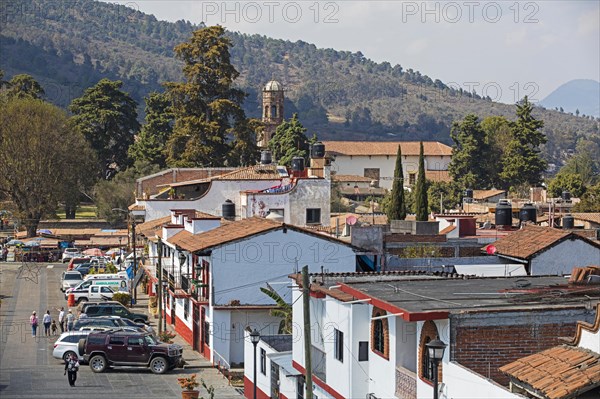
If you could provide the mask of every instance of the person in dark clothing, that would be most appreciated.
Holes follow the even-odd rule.
[[[71,387],[75,387],[75,382],[77,378],[77,374],[79,366],[78,358],[74,355],[76,354],[71,354],[67,359],[65,362],[65,370],[64,374],[68,374],[68,380]]]

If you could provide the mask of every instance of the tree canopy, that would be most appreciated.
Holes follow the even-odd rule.
[[[268,145],[274,159],[278,164],[290,166],[293,157],[299,157],[308,158],[309,154],[310,142],[305,134],[306,130],[299,120],[297,114],[294,114],[291,119],[283,122],[277,127],[275,133],[269,142]]]
[[[14,76],[3,85],[6,86],[6,97],[10,99],[18,98],[19,99],[29,98],[34,99],[42,99],[45,93],[43,87],[31,76],[27,74],[19,74]]]
[[[404,220],[406,217],[406,205],[404,195],[404,177],[402,163],[402,158],[401,147],[399,144],[398,147],[394,174],[394,179],[392,187],[390,202],[387,206],[386,211],[389,220]]]
[[[140,126],[137,120],[136,102],[125,92],[121,90],[123,82],[102,79],[95,85],[85,90],[82,96],[73,100],[68,109],[74,114],[72,118],[74,123],[84,135],[96,153],[99,162],[104,163],[100,167],[103,173],[109,164],[116,163],[116,167],[123,168],[129,164],[128,157],[128,149],[134,140],[134,136],[139,130]]]
[[[487,143],[485,131],[481,127],[478,116],[469,113],[461,122],[455,122],[452,128],[451,137],[454,142],[452,157],[448,169],[454,181],[465,188],[487,188],[490,184],[489,172],[485,166],[489,164],[483,160],[489,155],[489,147]]]
[[[58,201],[70,193],[89,172],[85,166],[95,158],[82,134],[70,124],[65,112],[50,104],[31,98],[17,98],[1,104],[0,111],[0,191],[13,201],[17,210],[17,217],[26,228],[28,236],[35,236],[38,223],[41,218],[55,211]]]
[[[190,40],[175,47],[175,56],[183,62],[183,74],[186,82],[171,82],[166,84],[169,96],[173,104],[175,123],[173,134],[167,143],[167,164],[172,167],[239,165],[243,163],[252,163],[258,159],[258,150],[256,146],[256,137],[252,129],[257,125],[248,120],[242,107],[246,94],[232,85],[239,74],[230,61],[231,40],[224,35],[225,31],[221,26],[211,26],[194,31]],[[235,154],[229,154],[232,148],[236,149]]]

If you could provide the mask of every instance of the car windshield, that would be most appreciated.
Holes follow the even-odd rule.
[[[157,345],[157,341],[151,335],[147,335],[144,337],[147,344],[148,345]]]
[[[81,280],[81,275],[79,274],[66,274],[64,279],[67,280]]]

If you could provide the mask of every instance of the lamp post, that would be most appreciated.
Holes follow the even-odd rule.
[[[254,348],[254,359],[253,382],[253,399],[257,399],[257,361],[256,359],[257,345],[260,340],[260,334],[255,328],[250,334],[250,338]]]
[[[158,323],[158,327],[159,337],[163,330],[162,321],[163,317],[162,313],[163,309],[162,303],[163,299],[163,283],[162,260],[162,241],[160,237],[158,237],[157,248],[157,254],[158,258],[157,267],[157,275],[158,279],[157,290],[158,317],[159,317]]]
[[[438,366],[439,362],[443,359],[444,352],[447,345],[443,342],[437,338],[436,339],[426,344],[430,361],[432,362],[433,368],[433,377],[434,393],[433,398],[438,399]]]

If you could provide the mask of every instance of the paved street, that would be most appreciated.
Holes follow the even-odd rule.
[[[63,295],[59,288],[60,274],[67,266],[60,264],[35,264],[22,268],[20,263],[0,263],[0,297],[2,301],[0,309],[0,395],[1,399],[18,398],[62,398],[74,395],[88,399],[121,397],[126,398],[181,398],[181,389],[177,383],[177,377],[195,373],[216,388],[215,398],[241,398],[242,396],[214,369],[197,355],[191,353],[189,346],[184,346],[184,356],[194,366],[190,369],[176,369],[172,372],[162,375],[154,375],[149,370],[131,369],[110,370],[101,374],[93,373],[86,364],[81,366],[75,388],[70,387],[64,374],[63,362],[52,357],[53,344],[57,337],[43,337],[43,324],[38,330],[38,338],[32,338],[29,317],[34,309],[40,318],[48,308],[54,320],[58,318],[58,313],[55,309],[67,305]]]

